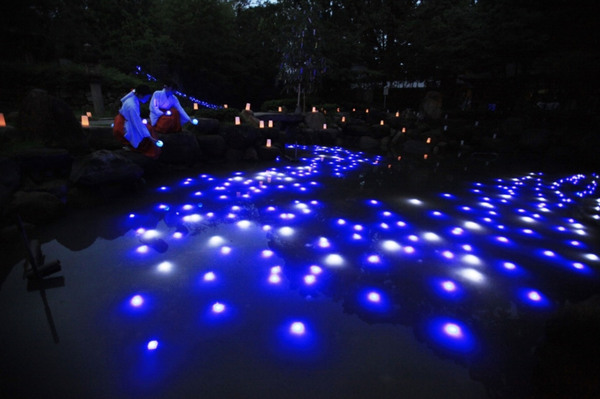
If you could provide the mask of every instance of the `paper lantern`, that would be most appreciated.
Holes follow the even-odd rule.
[[[403,127],[401,132],[404,133],[406,133],[406,127]]]
[[[340,113],[338,112],[340,112],[340,108],[338,107],[336,110],[336,112]]]
[[[82,115],[81,118],[81,126],[84,127],[89,127],[89,119],[87,115]]]
[[[344,116],[342,116],[341,121],[343,123],[347,122],[346,121],[346,117]]]
[[[266,143],[266,147],[271,147],[271,139],[267,139]]]
[[[396,117],[400,117],[400,114],[398,110],[395,115]]]
[[[424,154],[424,158],[425,160],[428,159],[428,154]]]
[[[265,121],[261,120],[259,122],[259,128],[263,129],[265,126],[264,122]]]
[[[6,127],[6,123],[5,118],[3,113],[0,113],[0,127]]]
[[[312,111],[313,113],[316,112],[317,112],[317,111],[316,107],[312,107]]]
[[[86,115],[88,118],[92,118],[92,113],[88,111],[87,113],[86,111]]]
[[[240,125],[241,123],[240,117],[238,116],[236,116],[235,119],[235,125]]]
[[[327,125],[325,122],[323,125],[323,130],[326,130],[327,129]]]
[[[400,161],[402,157],[400,155],[399,157],[398,155],[397,160]]]
[[[367,108],[365,111],[365,113],[369,113],[369,109]]]
[[[426,141],[427,144],[431,143],[431,139],[429,136]]]
[[[250,111],[251,109],[251,105],[250,103],[246,103],[245,111],[246,109],[246,111]]]
[[[198,104],[199,103],[194,103],[193,105],[193,109],[196,110],[198,110],[199,109]]]
[[[228,104],[224,104],[223,108],[226,109],[228,109]]]
[[[268,122],[268,126],[269,128],[273,128],[273,120],[269,120]]]
[[[384,124],[384,120],[381,120],[380,123],[381,126],[385,125]]]
[[[281,106],[278,107],[278,112],[282,112],[283,111]]]

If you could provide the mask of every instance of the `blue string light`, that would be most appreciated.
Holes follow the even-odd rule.
[[[206,108],[215,109],[222,109],[223,107],[218,105],[212,104],[201,100],[193,96],[188,95],[182,92],[175,90],[175,94],[181,97],[185,98]],[[148,81],[156,82],[158,81],[155,77],[148,73],[143,71],[141,66],[136,66],[136,74],[145,76]]]

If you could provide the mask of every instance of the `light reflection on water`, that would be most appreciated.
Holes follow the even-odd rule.
[[[14,349],[7,357],[16,370],[44,367],[45,377],[40,389],[55,380],[68,383],[73,391],[87,397],[183,397],[192,392],[204,392],[207,397],[260,396],[273,389],[282,397],[294,397],[299,392],[317,397],[408,397],[482,397],[482,385],[468,380],[465,369],[476,370],[493,359],[501,359],[479,381],[487,386],[518,375],[511,362],[532,365],[528,354],[505,352],[507,346],[532,347],[543,334],[544,323],[569,300],[583,299],[598,291],[596,236],[588,221],[575,218],[573,209],[581,199],[596,197],[597,175],[550,178],[540,174],[491,179],[458,187],[452,192],[433,192],[418,198],[402,191],[402,185],[381,188],[381,196],[354,183],[381,166],[382,159],[340,149],[304,148],[309,154],[295,163],[280,162],[264,171],[236,172],[226,176],[202,174],[157,187],[153,203],[129,210],[119,217],[123,234],[112,240],[97,239],[91,247],[73,253],[54,241],[44,245],[44,252],[61,260],[67,286],[45,291],[60,343],[54,346],[46,336],[45,318],[39,317],[42,306],[36,292],[26,293],[16,267],[0,291],[1,315],[7,321],[0,331]],[[431,378],[451,385],[450,393],[430,385]],[[520,336],[510,334],[509,324],[521,323]],[[52,365],[71,364],[60,374]],[[455,360],[465,370],[435,357]],[[416,368],[424,372],[407,379]]]

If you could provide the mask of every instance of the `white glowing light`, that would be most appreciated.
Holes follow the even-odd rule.
[[[382,246],[385,250],[392,251],[397,251],[401,249],[401,246],[396,241],[390,240],[385,240],[384,242],[383,240]]]
[[[165,261],[163,262],[162,262],[157,266],[157,270],[160,272],[167,273],[171,272],[173,268],[173,264],[171,262]]]
[[[270,274],[268,278],[269,283],[274,284],[279,284],[281,281],[281,277],[277,274]]]
[[[451,232],[452,232],[452,234],[456,235],[460,235],[464,233],[464,231],[463,229],[459,227],[454,227],[456,228],[453,228]]]
[[[448,335],[454,338],[459,338],[463,336],[461,328],[457,324],[451,323],[446,323],[443,328],[443,331]]]
[[[139,247],[135,250],[139,253],[141,253],[143,254],[148,252],[149,251],[149,247],[147,245],[143,245]]]
[[[322,248],[326,248],[330,247],[330,243],[328,239],[324,237],[320,237],[319,239],[318,246]]]
[[[283,236],[287,237],[292,235],[294,234],[294,230],[290,227],[286,226],[279,229],[279,233]]]
[[[404,252],[408,254],[412,254],[415,253],[415,249],[411,246],[405,246],[404,248]]]
[[[536,291],[530,291],[527,295],[528,298],[533,301],[538,302],[542,299],[541,295]]]
[[[419,240],[419,238],[415,235],[410,235],[409,234],[408,239],[413,242],[418,242]]]
[[[362,225],[357,225],[359,224],[353,226],[354,230],[358,231],[362,231],[364,229]]]
[[[183,233],[179,232],[176,232],[173,234],[173,238],[177,239],[181,239],[183,237]]]
[[[448,250],[446,250],[442,252],[442,254],[445,258],[449,259],[453,259],[454,258],[454,254],[450,251]]]
[[[552,251],[548,250],[544,250],[546,251],[543,251],[544,256],[553,257],[557,255]]]
[[[408,200],[409,203],[413,205],[422,205],[423,203],[423,202],[417,199],[412,199]]]
[[[480,259],[476,256],[471,254],[467,254],[462,257],[463,262],[464,262],[471,265],[480,265],[481,263]]]
[[[226,255],[230,254],[232,250],[232,248],[228,246],[222,246],[220,252],[222,253],[220,254]]]
[[[371,263],[380,263],[381,261],[380,257],[377,255],[371,255],[366,259]]]
[[[225,243],[225,239],[223,237],[216,235],[211,237],[210,237],[208,241],[209,246],[213,247],[217,247],[222,245]]]
[[[212,305],[212,311],[215,313],[222,313],[225,309],[225,305],[219,302],[217,302]]]
[[[573,262],[573,267],[579,270],[583,270],[585,267],[582,263],[576,262],[574,264]]]
[[[485,276],[481,273],[478,271],[474,269],[462,269],[459,273],[462,277],[475,283],[481,283],[485,280]]]
[[[592,261],[598,261],[600,259],[597,255],[590,253],[585,255],[585,258]]]
[[[448,280],[441,283],[442,287],[445,291],[452,292],[456,290],[457,288],[455,283],[451,281]]]
[[[247,220],[243,220],[236,223],[239,228],[245,229],[251,226],[251,222]]]
[[[514,270],[516,269],[516,265],[514,263],[510,262],[504,262],[503,265],[504,268],[508,270]]]
[[[362,239],[362,236],[360,234],[356,233],[355,232],[352,236],[352,237],[354,240],[358,240]]]
[[[465,244],[462,246],[463,250],[464,250],[468,252],[472,251],[472,246],[468,244]]]
[[[310,285],[314,284],[316,281],[316,276],[312,274],[310,274],[305,276],[304,275],[304,280],[305,284]]]
[[[145,233],[146,229],[142,228],[138,228],[136,231],[136,234],[141,235],[143,235]]]
[[[433,242],[436,242],[441,240],[440,236],[432,232],[425,232],[423,236],[425,240]]]
[[[293,322],[290,327],[290,333],[294,334],[295,335],[302,335],[305,333],[306,329],[304,323],[297,321],[299,322]]]
[[[203,280],[206,282],[210,282],[215,281],[216,277],[215,273],[211,271],[208,272],[203,275]]]
[[[152,340],[147,343],[147,349],[150,350],[156,350],[158,347],[158,341],[156,340]]]
[[[378,293],[374,291],[372,291],[368,293],[367,298],[370,302],[377,303],[379,303],[381,300],[381,295]]]
[[[331,254],[325,257],[324,263],[325,263],[330,266],[341,266],[345,263],[343,257],[338,254]]]
[[[266,258],[270,257],[274,255],[274,252],[271,250],[263,250],[261,254],[262,256],[262,257]]]
[[[144,301],[143,297],[140,295],[136,295],[132,297],[130,301],[130,304],[135,307],[138,307],[142,305]]]
[[[481,230],[482,228],[480,224],[470,221],[466,221],[464,225],[465,227],[471,230]]]
[[[190,214],[192,215],[187,215],[182,218],[183,221],[187,223],[196,223],[201,221],[202,220],[202,216],[198,214]]]
[[[148,240],[152,240],[150,239],[156,238],[160,236],[160,233],[156,230],[148,230],[143,233],[142,238]]]

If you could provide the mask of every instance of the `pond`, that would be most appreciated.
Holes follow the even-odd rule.
[[[548,323],[563,314],[565,310],[600,293],[596,203],[598,175],[546,175],[537,171],[513,175],[441,180],[439,184],[424,184],[417,169],[402,169],[382,158],[338,148],[302,147],[297,157],[239,171],[219,170],[171,179],[154,187],[145,197],[110,207],[78,212],[46,230],[42,250],[48,262],[59,259],[62,269],[38,284],[23,278],[23,260],[17,262],[0,288],[1,389],[4,397],[159,398],[440,398],[529,397],[539,389],[540,351],[544,346]]]

